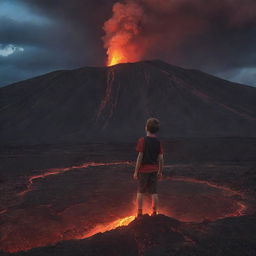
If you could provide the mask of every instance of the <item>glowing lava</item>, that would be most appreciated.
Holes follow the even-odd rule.
[[[128,161],[124,161],[120,162],[112,162],[108,163],[100,162],[99,163],[91,162],[84,163],[80,165],[63,168],[53,168],[49,169],[45,172],[40,174],[31,176],[28,178],[28,182],[27,187],[26,189],[18,193],[19,196],[23,196],[32,190],[32,186],[34,182],[34,180],[45,178],[49,176],[54,175],[60,174],[65,172],[75,170],[73,169],[78,169],[87,168],[91,166],[104,166],[113,165],[128,164],[132,164]]]
[[[124,54],[123,54],[121,50],[115,50],[112,52],[108,51],[108,61],[107,65],[110,66],[115,65],[120,63],[124,63],[128,61]]]
[[[120,218],[114,221],[108,223],[100,224],[97,225],[92,229],[88,232],[82,235],[83,236],[78,236],[77,239],[82,239],[90,237],[98,233],[104,233],[104,232],[112,230],[122,226],[126,226],[130,224],[136,217],[136,208],[134,208],[132,212],[132,215],[122,218]],[[144,202],[143,213],[144,214],[152,215],[151,214],[152,212],[150,204],[147,203],[149,202]],[[162,211],[161,212],[162,214],[166,214],[166,212]]]
[[[120,227],[129,225],[136,217],[136,206],[135,191],[131,191],[129,186],[125,186],[128,176],[132,174],[122,170],[118,179],[104,181],[100,178],[119,173],[121,169],[111,170],[113,165],[127,165],[134,166],[134,163],[126,161],[115,162],[87,162],[69,167],[40,170],[27,177],[26,189],[19,193],[22,201],[18,204],[2,211],[0,233],[4,234],[0,239],[0,249],[9,252],[25,251],[34,248],[55,244],[63,240],[82,239],[91,237],[99,233],[103,233]],[[164,178],[160,187],[161,199],[159,207],[159,213],[179,220],[183,222],[200,222],[206,219],[213,221],[217,219],[242,215],[246,214],[247,206],[244,194],[225,186],[216,184],[209,181],[186,177],[176,176]],[[109,166],[109,168],[102,169],[98,172],[91,172],[90,175],[84,177],[80,171],[65,177],[64,173],[79,169],[83,169],[98,166]],[[76,183],[75,190],[71,191],[72,197],[67,196],[67,202],[63,194],[63,186],[67,181]],[[143,204],[143,214],[151,214],[151,197],[146,195]],[[44,180],[54,175],[61,175],[61,182],[54,179]],[[82,200],[77,200],[77,196],[83,196]],[[126,191],[126,197],[119,191]],[[81,177],[83,182],[76,182]],[[62,189],[58,194],[57,188]],[[42,198],[42,203],[38,198]],[[115,183],[115,189],[112,188]]]
[[[126,226],[130,223],[135,219],[135,216],[129,216],[127,217],[118,219],[118,220],[111,222],[107,224],[100,224],[96,226],[91,230],[87,233],[86,234],[79,237],[78,238],[78,239],[82,239],[93,236],[94,235],[98,233],[102,233],[107,231],[112,230],[118,227],[122,226]]]

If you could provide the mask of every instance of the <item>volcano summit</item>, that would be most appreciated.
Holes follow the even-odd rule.
[[[159,135],[163,138],[184,137],[227,137],[231,136],[246,137],[256,137],[256,88],[227,81],[197,70],[186,69],[171,65],[158,60],[121,64],[109,67],[87,67],[71,70],[60,70],[0,88],[1,98],[0,103],[1,113],[0,117],[1,127],[0,139],[3,144],[85,143],[90,142],[128,142],[136,140],[142,134],[145,121],[149,116],[155,116],[160,119],[162,129]]]

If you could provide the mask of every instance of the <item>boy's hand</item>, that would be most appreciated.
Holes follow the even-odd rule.
[[[138,178],[138,173],[134,172],[133,177],[136,181]]]

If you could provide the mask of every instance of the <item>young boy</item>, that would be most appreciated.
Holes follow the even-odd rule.
[[[134,174],[134,179],[138,180],[137,203],[137,217],[142,216],[143,196],[146,193],[150,193],[152,197],[152,216],[157,214],[158,201],[157,186],[157,179],[160,179],[162,177],[163,167],[163,149],[162,144],[159,140],[155,134],[159,131],[160,123],[158,119],[154,118],[149,118],[146,123],[145,129],[146,133],[146,137],[140,137],[137,143],[136,150],[138,154]]]

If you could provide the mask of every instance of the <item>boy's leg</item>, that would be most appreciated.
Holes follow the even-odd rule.
[[[157,214],[158,204],[158,194],[156,193],[154,194],[152,194],[152,203],[153,215]]]
[[[137,193],[137,214],[138,216],[142,215],[143,200],[143,194],[141,193]]]
[[[141,193],[137,193],[137,203],[138,209],[142,209],[143,203],[143,194]]]
[[[152,214],[155,215],[157,214],[158,206],[158,202],[157,185],[157,172],[153,172],[152,174],[151,172],[150,183],[150,189],[152,197]]]
[[[142,215],[143,201],[143,194],[145,193],[146,185],[146,180],[147,176],[143,173],[140,173],[139,171],[138,176],[138,183],[137,200],[137,207],[138,213],[137,211],[137,216],[141,216]]]

